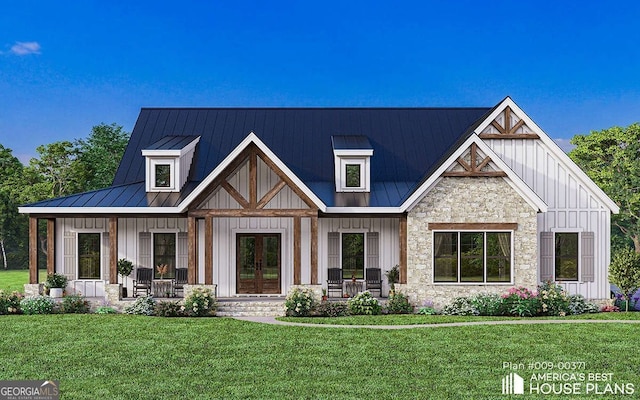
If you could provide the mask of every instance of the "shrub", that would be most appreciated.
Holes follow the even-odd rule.
[[[626,300],[625,310],[629,310],[630,301],[633,294],[640,286],[640,255],[630,248],[624,248],[616,253],[609,266],[609,281],[617,286]]]
[[[216,302],[210,289],[196,288],[185,298],[184,305],[184,311],[187,315],[196,317],[211,316],[215,316],[216,306]]]
[[[96,308],[95,313],[98,314],[117,314],[118,312],[117,310],[112,307],[108,306],[100,306]]]
[[[596,313],[600,312],[600,307],[597,305],[592,303],[586,302],[583,296],[578,294],[579,295],[572,295],[568,297],[568,312],[573,315],[588,313]]]
[[[24,314],[30,315],[37,314],[53,314],[55,304],[54,300],[47,296],[35,296],[33,297],[27,297],[21,300],[20,307]]]
[[[23,298],[23,296],[20,292],[14,291],[10,293],[0,290],[0,315],[11,314],[17,314],[21,312],[20,303]]]
[[[413,313],[413,307],[410,303],[407,296],[399,292],[395,292],[390,295],[385,308],[386,312],[390,314],[408,314]]]
[[[454,299],[452,303],[444,307],[443,312],[444,315],[475,316],[479,315],[479,311],[474,307],[472,303],[471,298],[467,297],[459,297]]]
[[[507,293],[502,295],[503,303],[506,314],[523,317],[529,317],[538,315],[541,308],[537,293],[525,287],[520,286],[509,289]]]
[[[434,315],[438,314],[438,312],[434,307],[433,301],[429,300],[425,300],[422,305],[418,310],[418,314],[425,315]]]
[[[44,283],[44,287],[49,289],[52,288],[64,288],[67,286],[68,278],[64,275],[56,273],[52,273],[47,275],[46,281]]]
[[[548,281],[538,286],[538,294],[541,310],[541,314],[553,316],[563,316],[571,312],[569,308],[570,300],[560,285],[549,281]]]
[[[144,296],[136,299],[134,303],[125,307],[124,312],[128,314],[139,315],[145,315],[150,316],[154,315],[155,307],[156,303],[155,299],[151,296]]]
[[[348,304],[350,314],[355,315],[377,315],[381,313],[381,306],[376,298],[372,296],[369,291],[364,291],[349,299]]]
[[[618,307],[614,305],[606,305],[601,308],[601,312],[618,312],[620,311],[619,307]]]
[[[471,307],[478,313],[474,315],[489,316],[495,316],[504,315],[505,312],[503,302],[501,296],[497,294],[485,293],[480,293],[471,297],[470,300]]]
[[[314,310],[314,315],[322,317],[338,317],[345,316],[349,315],[349,310],[347,302],[336,302],[322,301]]]
[[[155,310],[155,315],[162,317],[175,317],[184,316],[185,307],[178,302],[166,301],[162,301],[156,303]]]
[[[61,308],[61,312],[66,313],[88,313],[90,310],[90,306],[88,301],[81,295],[77,294],[69,295],[64,297],[62,303]]]
[[[307,288],[294,288],[287,296],[285,301],[286,315],[296,317],[309,316],[314,308],[315,306],[315,299],[313,291]]]

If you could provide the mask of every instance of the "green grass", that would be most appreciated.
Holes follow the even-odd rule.
[[[51,316],[0,316],[3,339],[0,343],[0,380],[33,379],[59,379],[63,399],[261,398],[272,399],[297,398],[340,399],[347,398],[413,399],[474,399],[501,398],[501,380],[509,371],[503,368],[503,361],[516,363],[574,361],[586,363],[586,368],[580,372],[611,372],[615,382],[629,382],[640,388],[639,367],[635,358],[638,326],[634,324],[567,324],[478,326],[396,330],[349,329],[266,325],[223,318],[161,318],[120,315],[55,315]],[[532,371],[519,371],[522,376],[529,377]],[[591,398],[607,398],[598,394]]]
[[[498,321],[513,320],[523,320],[566,319],[575,320],[586,319],[590,320],[594,319],[601,320],[640,320],[640,312],[620,312],[618,313],[607,313],[587,314],[563,317],[548,317],[526,318],[515,317],[463,316],[437,315],[388,315],[366,316],[330,317],[279,317],[278,320],[290,322],[313,324],[348,325],[409,325],[436,324],[466,322]]]
[[[0,290],[9,291],[15,291],[24,292],[24,284],[28,283],[29,279],[29,270],[0,270]],[[40,270],[39,273],[40,282],[44,282],[46,279],[46,270]]]

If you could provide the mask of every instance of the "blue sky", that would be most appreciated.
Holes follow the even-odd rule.
[[[0,142],[24,162],[34,155],[37,145],[88,136],[93,125],[116,122],[131,132],[141,106],[430,106],[493,106],[509,94],[545,132],[562,143],[577,134],[640,121],[640,1],[561,1],[317,1],[250,2],[246,1],[22,1],[0,3]]]

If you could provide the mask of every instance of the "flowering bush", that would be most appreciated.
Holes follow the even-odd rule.
[[[156,301],[152,296],[144,296],[136,299],[134,303],[124,308],[124,313],[128,314],[154,316]]]
[[[480,293],[475,295],[470,298],[471,305],[473,309],[477,311],[476,315],[487,316],[497,316],[505,314],[504,305],[501,296],[497,294],[487,293]]]
[[[10,293],[0,290],[0,315],[11,314],[17,314],[21,312],[20,306],[20,302],[23,298],[23,296],[20,292],[14,291]]]
[[[425,300],[422,305],[418,310],[418,314],[425,315],[435,315],[439,312],[435,309],[433,301],[429,300]]]
[[[68,295],[64,297],[62,302],[61,309],[62,313],[88,313],[90,309],[89,303],[82,295],[78,294],[74,294],[72,295]]]
[[[315,299],[313,291],[307,288],[294,288],[287,296],[285,301],[286,315],[289,316],[309,316],[314,308],[315,306]]]
[[[479,315],[479,311],[474,307],[470,297],[459,297],[454,299],[452,303],[444,307],[443,312],[444,315],[476,316]]]
[[[399,292],[394,292],[390,295],[385,308],[386,312],[390,314],[408,314],[413,312],[413,307],[410,303],[407,296]]]
[[[562,316],[566,315],[570,312],[569,308],[570,300],[561,286],[552,282],[548,281],[538,286],[538,294],[540,302],[541,310],[542,315],[558,316]]]
[[[36,296],[32,297],[26,297],[20,301],[20,307],[24,314],[32,315],[35,314],[49,314],[53,313],[55,304],[54,300],[47,296]]]
[[[155,315],[161,317],[175,317],[184,316],[185,307],[178,302],[174,301],[161,301],[156,303],[155,310]]]
[[[502,295],[503,303],[505,308],[505,312],[509,315],[524,317],[537,316],[541,307],[537,292],[522,286],[510,288],[508,292]]]
[[[95,313],[98,314],[117,314],[118,312],[117,310],[109,306],[100,306],[96,308]]]
[[[202,288],[196,288],[184,299],[184,308],[182,311],[189,316],[199,317],[208,316],[214,316],[216,309],[216,302],[212,292],[210,289]]]
[[[606,305],[601,308],[601,312],[618,312],[620,311],[619,307],[618,307],[614,305]]]
[[[364,291],[349,299],[348,304],[349,310],[352,315],[377,315],[381,313],[381,306],[376,298],[372,296],[369,291]]]

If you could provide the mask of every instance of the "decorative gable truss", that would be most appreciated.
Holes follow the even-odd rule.
[[[447,171],[442,174],[442,176],[449,177],[504,177],[508,175],[505,172],[497,168],[488,155],[486,155],[479,149],[477,144],[474,141],[463,154],[459,157],[456,160]]]
[[[196,207],[189,214],[195,216],[205,213],[209,215],[224,216],[310,216],[317,215],[317,208],[309,197],[291,181],[289,177],[282,171],[256,146],[252,144],[225,169],[209,187],[194,203]]]
[[[525,119],[513,112],[512,108],[510,106],[506,106],[502,112],[501,112],[480,132],[479,137],[483,139],[538,139],[539,137],[535,130],[528,126]]]

